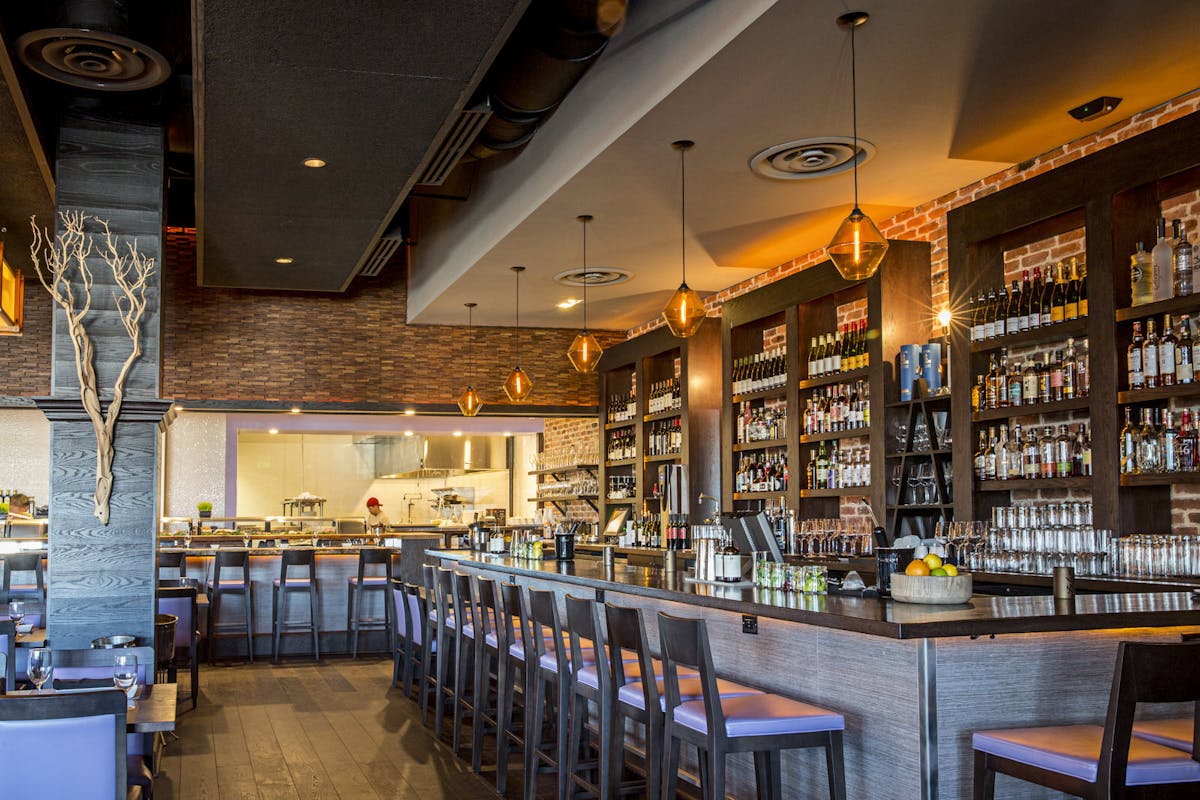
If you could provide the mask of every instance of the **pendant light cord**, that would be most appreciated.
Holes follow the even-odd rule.
[[[857,134],[856,60],[855,31],[857,25],[853,25],[850,30],[851,36],[852,66],[852,134],[854,146],[854,167],[853,171],[854,193],[854,208],[859,209],[857,168],[859,160],[859,148]]]
[[[686,175],[685,162],[687,147],[680,148],[681,172],[681,278],[681,284],[686,285]]]
[[[468,304],[468,312],[469,316],[468,327],[468,386],[472,385],[473,371],[473,307]]]
[[[519,300],[519,280],[521,270],[514,269],[516,279],[515,284],[516,289],[515,296],[515,320],[514,347],[515,363],[519,368],[520,354]]]
[[[588,275],[587,260],[587,235],[588,219],[581,220],[583,228],[583,272],[582,276],[583,284],[583,333],[588,333],[587,308]]]

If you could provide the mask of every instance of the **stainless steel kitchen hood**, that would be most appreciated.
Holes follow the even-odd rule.
[[[374,451],[374,473],[376,478],[431,480],[444,480],[454,476],[507,469],[507,438],[502,436],[466,435],[417,435],[408,436],[377,435],[356,437],[355,445],[372,447]]]

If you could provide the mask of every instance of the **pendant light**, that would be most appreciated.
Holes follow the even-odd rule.
[[[853,167],[854,187],[854,207],[847,218],[843,220],[826,249],[826,253],[845,280],[856,281],[867,279],[875,273],[889,246],[888,242],[870,218],[859,209],[857,168],[859,160],[857,129],[856,65],[855,30],[869,21],[869,13],[859,11],[843,14],[837,18],[837,25],[850,31],[851,45],[853,138],[855,151]]]
[[[581,333],[576,336],[567,353],[569,359],[577,372],[586,373],[594,371],[604,350],[594,336],[589,332],[587,322],[587,295],[588,281],[587,258],[587,225],[593,219],[592,215],[581,215],[576,218],[582,225],[583,234],[582,239],[583,244],[582,257],[583,270],[582,274],[583,292],[583,327]]]
[[[473,310],[477,304],[473,302],[464,303],[468,310],[468,387],[458,399],[457,403],[463,415],[469,417],[477,416],[482,407],[482,400],[472,385],[473,373]]]
[[[687,140],[680,140],[672,143],[672,147],[680,152],[681,178],[681,266],[682,282],[662,312],[662,316],[675,337],[686,338],[692,336],[698,329],[705,317],[705,311],[700,296],[686,284],[686,185],[685,156],[687,151],[694,146],[694,142]]]
[[[514,356],[515,365],[504,383],[503,388],[510,401],[516,403],[523,402],[529,395],[532,390],[532,383],[528,375],[519,365],[520,330],[519,325],[519,276],[526,268],[522,266],[512,266],[511,271],[516,275],[516,293],[514,341]]]

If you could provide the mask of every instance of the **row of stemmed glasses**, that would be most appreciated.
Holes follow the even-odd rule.
[[[115,687],[127,695],[129,707],[133,707],[133,700],[136,693],[138,670],[137,655],[118,652],[115,656],[112,676]],[[28,675],[37,692],[42,692],[45,685],[50,679],[53,671],[51,648],[33,648],[29,653]]]
[[[909,469],[908,484],[908,497],[907,502],[914,505],[935,504],[939,502],[936,471],[931,461],[907,466],[903,464],[894,464],[890,481],[894,489],[893,493],[896,498],[898,504],[904,502],[900,495],[900,488],[904,475],[905,468]]]
[[[870,520],[831,518],[801,520],[793,548],[796,554],[813,557],[826,556],[853,556],[866,555],[871,552],[872,540],[871,525]]]

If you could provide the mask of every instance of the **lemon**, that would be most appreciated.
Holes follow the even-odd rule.
[[[947,576],[957,576],[959,573],[957,567],[954,565],[949,563],[945,563],[942,568]]]
[[[943,566],[943,559],[939,556],[933,553],[930,553],[924,557],[924,561],[931,570]]]
[[[925,561],[919,560],[912,560],[907,566],[905,570],[905,574],[911,576],[928,576],[930,573],[930,568]]]
[[[943,567],[936,567],[930,570],[930,575],[937,577],[945,577],[949,575],[948,571]]]

